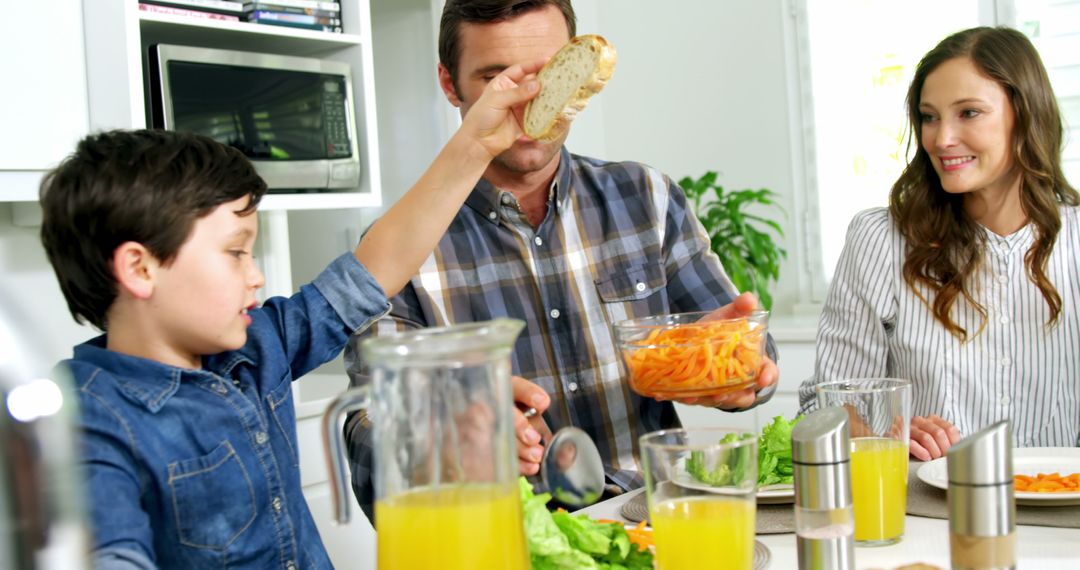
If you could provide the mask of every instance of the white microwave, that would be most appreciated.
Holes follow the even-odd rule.
[[[153,128],[195,132],[241,150],[251,160],[271,191],[320,191],[358,187],[360,183],[360,164],[353,107],[351,66],[341,62],[261,53],[161,44],[151,46],[148,56],[150,117]]]

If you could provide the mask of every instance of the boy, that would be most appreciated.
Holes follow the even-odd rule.
[[[43,181],[41,199],[43,210],[42,240],[74,318],[100,328],[106,334],[76,347],[73,359],[64,362],[76,380],[81,405],[82,464],[87,482],[97,568],[326,568],[331,566],[301,492],[290,382],[336,356],[353,333],[389,312],[388,296],[397,292],[426,258],[490,161],[521,136],[520,107],[538,91],[534,75],[543,62],[511,66],[498,77],[416,185],[369,230],[352,255],[345,254],[291,298],[274,298],[257,308],[254,295],[264,280],[251,255],[257,232],[256,205],[267,188],[243,154],[204,137],[161,131],[112,132],[89,136]]]

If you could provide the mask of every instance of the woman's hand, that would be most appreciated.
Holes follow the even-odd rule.
[[[931,415],[927,417],[913,416],[910,425],[910,454],[921,461],[930,461],[944,456],[950,447],[961,439],[961,434],[955,426],[937,415]]]
[[[490,160],[507,149],[524,134],[522,126],[525,104],[539,93],[539,83],[536,78],[536,74],[546,61],[538,60],[532,62],[513,65],[501,72],[488,83],[480,97],[469,109],[456,136],[464,136],[474,140],[487,155],[485,159]]]

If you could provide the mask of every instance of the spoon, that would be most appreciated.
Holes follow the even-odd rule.
[[[545,447],[540,466],[540,477],[542,482],[556,500],[570,507],[583,507],[595,503],[602,495],[604,490],[605,474],[598,449],[588,434],[579,428],[570,426],[560,429],[552,436]],[[538,415],[536,408],[530,408],[523,413],[527,419]],[[546,433],[552,433],[541,417]]]

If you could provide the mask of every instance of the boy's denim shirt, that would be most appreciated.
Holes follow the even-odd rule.
[[[351,253],[336,259],[316,280],[289,298],[272,298],[252,312],[247,342],[240,350],[204,357],[202,370],[187,370],[107,350],[104,335],[74,348],[74,358],[64,362],[75,375],[81,404],[82,466],[88,489],[96,568],[239,568],[288,570],[332,567],[301,489],[292,381],[339,355],[351,332],[362,329],[387,313],[390,307],[380,286]]]

